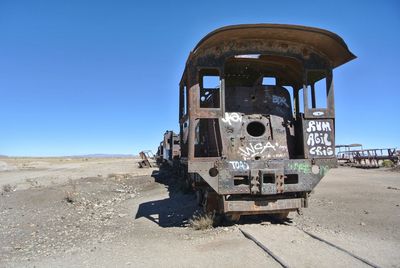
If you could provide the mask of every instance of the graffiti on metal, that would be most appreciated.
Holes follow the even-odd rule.
[[[320,116],[324,115],[324,112],[320,111],[316,111],[312,113],[314,116]]]
[[[306,174],[314,173],[316,176],[317,174],[323,176],[328,172],[329,168],[329,166],[325,165],[310,165],[309,163],[303,162],[295,162],[291,163],[288,163],[288,168],[292,170]]]
[[[287,102],[286,98],[279,96],[273,95],[272,98],[272,102],[275,104],[282,106],[286,106],[287,108],[291,108],[290,107]]]
[[[312,173],[311,172],[311,165],[309,163],[299,162],[295,162],[293,163],[289,163],[288,166],[289,169],[306,174]]]
[[[283,145],[279,145],[278,143],[273,144],[270,142],[261,142],[254,144],[250,142],[244,149],[239,147],[240,153],[245,160],[252,157],[263,154],[267,149],[269,149],[274,153],[270,154],[267,155],[268,158],[273,156],[276,157],[283,157],[286,155],[278,152],[282,150],[282,151],[287,150],[287,146]]]
[[[319,175],[324,176],[325,176],[325,175],[329,170],[329,166],[320,166],[320,168]]]
[[[309,154],[317,156],[333,156],[334,152],[332,145],[331,135],[332,131],[331,125],[329,121],[317,121],[311,120],[313,121],[309,121],[306,130],[307,139],[307,144],[309,147]]]
[[[236,123],[237,122],[241,122],[242,120],[242,118],[240,114],[236,113],[225,113],[225,115],[223,119],[222,117],[222,121],[227,124],[232,125],[232,122]]]
[[[249,165],[244,161],[229,161],[230,166],[231,164],[232,169],[237,170],[249,170]]]

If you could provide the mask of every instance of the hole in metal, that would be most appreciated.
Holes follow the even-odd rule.
[[[268,183],[273,184],[275,183],[275,175],[273,174],[263,174],[263,182],[264,184]]]
[[[263,123],[257,121],[253,121],[248,124],[246,129],[249,135],[254,136],[252,137],[257,137],[262,136],[265,132],[266,129]]]
[[[235,186],[240,185],[247,185],[249,184],[248,177],[249,176],[234,176],[234,184]]]
[[[285,179],[284,180],[285,184],[298,184],[299,180],[298,179],[298,174],[287,174]]]

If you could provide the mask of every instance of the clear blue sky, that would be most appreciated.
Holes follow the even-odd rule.
[[[221,26],[245,23],[281,23],[305,25],[323,28],[339,34],[359,58],[335,70],[336,143],[362,143],[366,147],[400,147],[400,89],[398,85],[400,76],[400,1],[168,1],[72,1],[41,0],[34,1],[0,0],[0,154],[12,155],[47,156],[99,153],[124,153],[135,154],[142,149],[155,149],[166,129],[178,129],[178,85],[188,53],[204,35]]]

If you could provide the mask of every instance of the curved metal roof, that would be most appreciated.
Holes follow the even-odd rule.
[[[193,51],[194,54],[203,49],[219,45],[220,43],[235,40],[253,40],[257,39],[262,40],[275,40],[291,42],[309,46],[327,56],[334,68],[339,66],[357,57],[351,53],[343,39],[334,33],[329,31],[317,28],[293,25],[277,24],[243,24],[223,27],[213,31],[204,37],[196,46]]]

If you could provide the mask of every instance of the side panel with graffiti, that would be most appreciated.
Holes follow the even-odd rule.
[[[320,119],[316,120],[305,120],[303,126],[304,139],[305,153],[306,158],[332,158],[336,156],[334,150],[335,146],[334,141],[334,124],[332,119]]]
[[[221,131],[225,145],[225,156],[230,160],[240,160],[244,161],[255,160],[284,159],[289,159],[289,154],[287,136],[290,131],[287,127],[283,118],[278,116],[272,115],[265,116],[260,114],[250,115],[246,115],[239,113],[225,113],[225,117],[221,119]],[[261,132],[251,135],[249,133],[252,123],[254,127],[252,130],[260,131]]]

